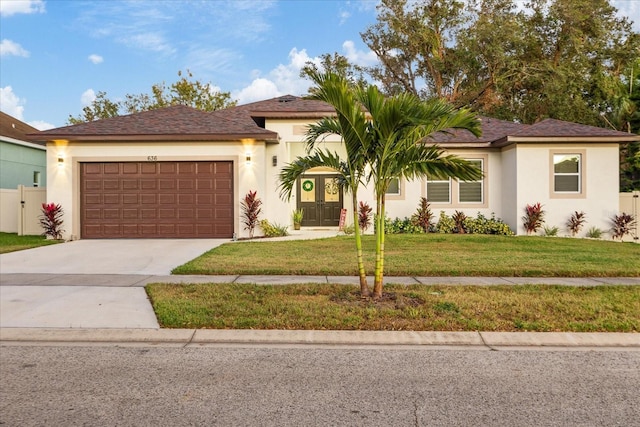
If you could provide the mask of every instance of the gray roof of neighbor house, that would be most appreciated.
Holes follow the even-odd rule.
[[[278,141],[278,133],[265,129],[265,119],[313,119],[335,114],[335,110],[328,103],[289,95],[210,112],[206,112],[180,105],[48,130],[31,136],[41,140],[63,139],[81,141],[219,141],[238,140],[248,138],[274,142]],[[479,138],[465,130],[455,130],[433,134],[430,140],[444,147],[499,147],[518,142],[547,142],[551,141],[580,142],[595,142],[600,141],[617,142],[640,141],[640,136],[596,127],[549,119],[530,125],[481,116],[482,134]]]
[[[39,130],[5,113],[0,111],[0,135],[17,140],[35,143],[40,145],[44,145],[43,143],[35,141],[29,136]]]

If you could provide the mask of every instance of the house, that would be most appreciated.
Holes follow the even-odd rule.
[[[241,200],[250,191],[256,191],[263,204],[262,218],[278,224],[292,224],[291,213],[296,207],[305,209],[303,227],[337,227],[342,208],[350,209],[349,199],[337,187],[335,174],[329,169],[312,170],[299,181],[290,201],[279,198],[278,174],[282,166],[305,153],[304,139],[307,125],[334,112],[326,103],[292,96],[276,98],[212,112],[203,112],[184,106],[176,106],[44,131],[36,136],[48,146],[48,200],[62,205],[65,211],[66,238],[228,238],[248,235],[242,222]],[[387,210],[390,218],[410,216],[416,210],[420,197],[428,197],[434,213],[462,211],[471,216],[481,213],[500,217],[519,234],[524,234],[521,217],[527,204],[542,203],[547,214],[545,223],[562,228],[573,211],[585,211],[588,225],[608,230],[610,216],[618,212],[619,202],[618,185],[619,143],[640,140],[640,136],[554,120],[546,120],[533,125],[525,125],[482,117],[483,136],[477,138],[466,131],[435,135],[433,140],[448,152],[476,162],[484,171],[484,178],[476,182],[439,181],[423,180],[394,183],[387,197]],[[339,138],[331,135],[319,145],[332,150],[343,151]],[[373,205],[373,193],[361,188],[359,198]]]
[[[42,142],[33,141],[28,135],[39,130],[3,112],[0,112],[0,231],[21,234],[41,234],[41,229],[38,219],[41,205],[45,198],[46,174],[46,145]]]
[[[39,187],[46,187],[46,145],[42,142],[34,142],[26,135],[36,133],[37,129],[3,112],[0,112],[0,188],[7,189],[16,189],[19,185]]]

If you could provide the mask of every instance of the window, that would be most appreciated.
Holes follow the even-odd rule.
[[[477,181],[466,181],[468,182],[460,181],[459,184],[459,203],[483,203],[483,183],[482,179]],[[470,164],[471,163],[483,172],[483,160],[479,159],[469,160]]]
[[[40,179],[41,175],[40,171],[34,171],[33,174],[33,186],[35,187],[39,187],[40,185]]]
[[[570,153],[566,154],[553,154],[553,170],[554,192],[559,193],[581,193],[581,170],[582,154],[577,154]]]
[[[434,203],[450,203],[451,199],[450,194],[451,180],[427,180],[427,198],[429,202]]]
[[[389,186],[386,192],[387,195],[400,195],[401,193],[401,189],[400,182],[399,178],[392,178],[390,182]]]

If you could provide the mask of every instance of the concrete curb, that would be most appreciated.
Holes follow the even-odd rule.
[[[222,330],[200,329],[75,329],[53,328],[0,328],[0,342],[9,343],[101,343],[124,344],[130,343],[147,344],[201,345],[212,344],[283,345],[396,346],[453,346],[499,348],[528,347],[611,348],[640,348],[640,333],[634,333],[513,332],[448,332],[426,331],[342,331],[290,330]]]

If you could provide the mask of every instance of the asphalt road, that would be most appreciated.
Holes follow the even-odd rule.
[[[59,346],[5,346],[0,347],[0,424],[4,426],[116,426],[171,426],[194,425],[251,426],[640,426],[640,351],[560,351],[528,350],[516,351],[405,349],[218,347],[186,348],[173,347]]]

